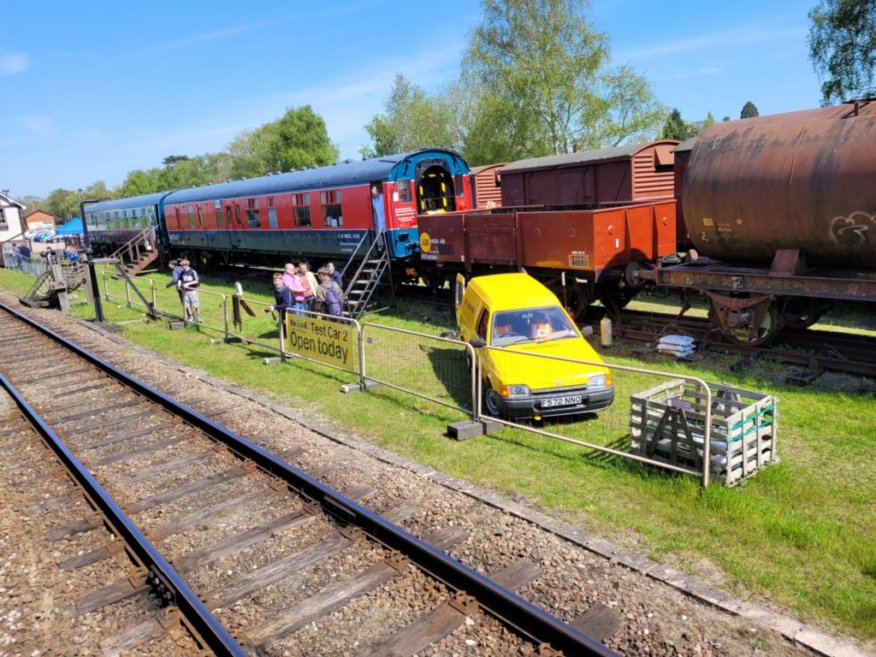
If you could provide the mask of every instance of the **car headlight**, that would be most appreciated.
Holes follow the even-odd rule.
[[[503,397],[509,397],[530,396],[530,390],[528,386],[524,384],[512,384],[510,385],[503,385],[500,389],[500,395]]]
[[[605,374],[598,374],[590,377],[588,381],[588,387],[601,388],[605,387],[607,383],[607,379]]]

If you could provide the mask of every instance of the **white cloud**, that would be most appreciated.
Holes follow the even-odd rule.
[[[43,138],[54,136],[59,132],[59,126],[56,120],[46,115],[24,115],[16,118],[15,123],[21,126],[33,136]]]
[[[0,56],[0,76],[11,76],[25,71],[30,68],[31,61],[27,54],[23,53],[9,53]]]
[[[724,69],[717,67],[704,67],[691,71],[674,73],[666,79],[678,80],[701,77],[716,75],[722,72]]]
[[[805,28],[800,26],[790,26],[777,27],[773,25],[761,24],[753,24],[712,33],[636,48],[618,51],[615,58],[620,61],[631,60],[647,60],[657,56],[703,49],[737,46],[767,41],[774,43],[785,38],[798,38],[806,33]]]

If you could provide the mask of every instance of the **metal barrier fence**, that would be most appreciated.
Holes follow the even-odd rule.
[[[34,277],[38,277],[50,270],[50,264],[46,258],[37,258],[25,257],[20,255],[16,256],[15,254],[4,249],[2,254],[3,258],[4,267],[11,270],[17,270]]]
[[[362,323],[363,365],[362,370],[363,384],[372,381],[473,416],[476,405],[476,386],[474,369],[466,365],[474,359],[474,350],[470,344],[457,340],[371,323]]]
[[[705,466],[711,462],[711,427],[712,393],[707,383],[699,378],[653,370],[529,353],[506,348],[484,347],[480,352],[477,365],[478,417],[482,419],[619,457],[690,475],[696,473],[707,487],[712,469]],[[700,449],[690,455],[690,462],[679,465],[687,455],[674,454],[674,458],[662,458],[664,446],[669,451],[673,446],[653,444],[648,450],[636,449],[633,433],[642,429],[636,418],[633,397],[668,381],[682,381],[693,389],[693,397],[700,400],[695,410],[704,417],[704,423],[695,422],[690,438]],[[571,368],[580,371],[581,386],[572,391],[558,388],[546,395],[539,395],[532,407],[541,418],[535,423],[494,416],[486,412],[484,403],[489,384],[485,379],[484,369],[488,360],[500,358],[503,374],[510,381],[523,384],[537,372],[540,377],[553,370],[567,375]],[[585,386],[590,372],[596,369],[609,371],[614,395],[612,403],[606,408],[594,412],[554,416],[549,414],[575,408],[604,393],[595,387]],[[671,410],[666,415],[666,422],[675,422],[680,431],[686,431]],[[646,420],[645,430],[654,433],[655,427]],[[520,405],[524,405],[525,394],[519,394]],[[635,452],[652,452],[654,458]],[[520,372],[519,383],[515,378],[515,372]],[[671,400],[666,406],[672,408]]]
[[[251,312],[239,326],[233,320],[233,296],[201,289],[201,327],[278,353],[283,360],[309,361],[355,375],[363,389],[375,383],[460,412],[477,421],[504,426],[589,449],[610,456],[647,464],[687,475],[695,474],[706,487],[713,475],[730,481],[723,469],[729,467],[729,445],[722,436],[712,439],[712,411],[737,404],[721,386],[716,397],[707,382],[695,377],[640,368],[557,357],[497,347],[484,347],[476,352],[470,344],[457,340],[373,323],[303,311],[287,313],[284,326],[280,324],[276,313],[265,312],[271,304],[246,299]],[[549,402],[538,401],[537,419],[498,417],[485,409],[485,361],[499,357],[503,360],[503,370],[511,383],[525,384],[532,374],[572,368],[585,383],[594,367],[610,371],[613,400],[609,406],[594,412],[552,416],[553,412],[575,404],[594,391],[586,388],[568,394],[559,388],[548,394]],[[182,306],[176,288],[167,288],[165,282],[138,276],[137,282],[149,284],[147,297],[161,313],[181,318]],[[125,283],[104,272],[105,298],[123,301],[130,307],[142,306],[138,298],[130,293]],[[124,298],[112,293],[110,285],[125,285]],[[769,444],[774,455],[774,441]]]

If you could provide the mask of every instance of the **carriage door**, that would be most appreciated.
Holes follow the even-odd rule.
[[[450,212],[456,210],[456,195],[454,181],[443,160],[438,159],[420,161],[417,165],[417,210],[420,214],[444,212]]]
[[[241,215],[241,208],[238,201],[231,201],[225,206],[226,214],[226,222],[231,248],[235,249],[239,247],[241,240],[241,235],[240,231],[243,230]]]

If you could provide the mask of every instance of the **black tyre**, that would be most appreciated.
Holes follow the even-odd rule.
[[[483,409],[484,413],[492,417],[498,417],[502,414],[501,398],[498,393],[491,386],[489,381],[485,381],[483,387]]]

